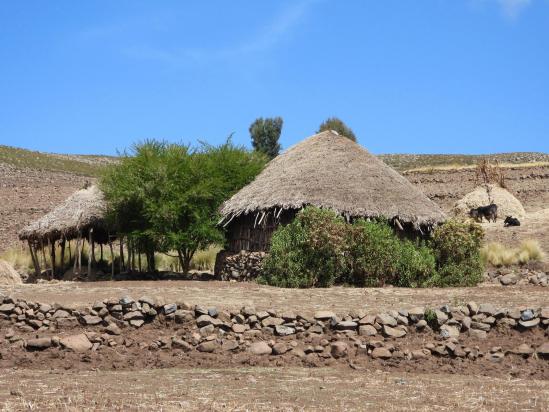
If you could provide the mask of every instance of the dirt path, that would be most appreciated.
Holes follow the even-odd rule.
[[[123,410],[127,411],[140,410],[343,410],[436,410],[443,411],[466,410],[484,411],[491,410],[521,410],[540,411],[549,409],[549,381],[490,378],[479,376],[440,374],[435,375],[385,372],[367,373],[342,367],[313,369],[303,368],[289,368],[169,369],[122,372],[85,372],[6,370],[0,375],[0,404],[3,410]]]
[[[434,307],[447,303],[466,303],[471,300],[481,303],[492,303],[500,307],[517,307],[527,305],[536,307],[549,306],[549,289],[535,286],[489,286],[469,288],[421,289],[401,288],[360,288],[334,287],[327,289],[285,289],[259,285],[252,283],[236,283],[212,281],[207,282],[193,281],[122,281],[120,282],[91,282],[87,283],[69,282],[50,284],[6,286],[0,287],[0,294],[10,294],[15,297],[49,303],[60,303],[78,308],[92,304],[98,300],[129,295],[136,299],[146,295],[169,302],[196,304],[227,309],[239,309],[245,305],[253,305],[259,310],[272,308],[297,311],[308,314],[320,309],[333,310],[337,312],[346,312],[359,309],[368,312],[377,312],[387,309],[404,308],[422,305]]]

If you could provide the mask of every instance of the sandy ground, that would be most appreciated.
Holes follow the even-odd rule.
[[[403,288],[362,288],[334,287],[327,289],[285,289],[248,283],[236,283],[216,281],[203,282],[199,281],[121,281],[119,282],[67,282],[47,284],[26,284],[14,286],[0,286],[0,293],[33,301],[65,304],[75,308],[87,306],[98,300],[129,295],[135,299],[146,296],[162,299],[167,303],[174,302],[215,306],[221,309],[239,309],[245,305],[255,306],[257,310],[270,309],[292,310],[306,314],[312,314],[315,310],[324,309],[347,313],[351,310],[363,310],[367,312],[377,312],[387,309],[407,308],[420,305],[434,307],[447,303],[458,304],[473,301],[480,303],[493,303],[499,307],[517,307],[527,305],[535,307],[549,306],[549,292],[547,288],[531,286],[488,286],[468,288],[421,289]]]
[[[89,371],[85,372],[7,370],[0,377],[0,404],[3,410],[122,410],[126,411],[137,410],[198,410],[203,411],[216,410],[356,410],[387,411],[426,410],[453,411],[457,410],[496,411],[516,410],[543,411],[549,409],[549,381],[489,378],[478,376],[439,374],[416,374],[385,372],[364,372],[335,367],[314,369],[296,368],[277,369],[265,368],[193,369],[171,369],[118,372]]]

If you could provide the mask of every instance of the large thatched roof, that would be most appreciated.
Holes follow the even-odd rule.
[[[105,211],[105,201],[102,191],[94,185],[87,188],[75,192],[60,205],[44,216],[25,227],[18,233],[21,240],[27,239],[35,241],[38,240],[56,240],[62,237],[69,238],[75,238],[80,230],[85,233],[89,228],[96,226],[102,227],[104,223]]]
[[[356,143],[332,131],[326,131],[308,138],[294,146],[271,161],[255,180],[241,190],[222,205],[221,212],[225,221],[240,215],[260,212],[273,209],[299,209],[307,205],[329,208],[347,217],[382,217],[412,224],[417,228],[421,225],[432,225],[444,221],[446,217],[442,210],[423,193],[397,172]]]

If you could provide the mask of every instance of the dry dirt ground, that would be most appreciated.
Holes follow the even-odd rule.
[[[12,370],[6,371],[0,376],[0,404],[3,410],[62,410],[66,411],[95,410],[122,410],[126,411],[173,410],[201,411],[254,410],[323,410],[420,411],[427,410],[450,411],[462,410],[473,411],[545,411],[549,409],[549,381],[512,379],[450,374],[413,374],[402,372],[363,372],[341,367],[310,369],[302,368],[242,368],[219,369],[172,369],[133,371],[90,371],[84,372]]]
[[[478,303],[492,303],[499,307],[514,307],[525,306],[540,307],[549,306],[549,291],[546,287],[526,285],[522,286],[486,286],[467,288],[446,288],[424,289],[402,288],[362,288],[334,287],[326,289],[285,289],[249,283],[237,283],[217,281],[128,281],[108,282],[68,282],[41,284],[26,284],[14,286],[0,286],[0,293],[19,298],[51,304],[58,303],[77,308],[88,306],[99,300],[110,298],[118,298],[128,295],[136,299],[145,296],[157,298],[169,303],[187,303],[193,305],[213,306],[219,309],[237,310],[246,305],[251,305],[260,310],[291,310],[309,315],[320,309],[332,310],[339,314],[351,310],[363,310],[367,312],[373,312],[418,306],[437,307],[446,303],[459,304],[474,301]]]

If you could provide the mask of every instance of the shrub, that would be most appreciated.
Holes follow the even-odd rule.
[[[483,230],[479,225],[473,222],[462,222],[455,220],[450,220],[434,230],[432,244],[437,264],[437,272],[425,285],[430,286],[473,286],[477,284],[481,281],[484,268],[480,254],[480,249],[483,236]]]
[[[422,282],[432,276],[435,270],[435,260],[433,254],[428,248],[418,245],[411,241],[399,239],[388,224],[384,222],[374,222],[360,219],[348,229],[347,246],[347,254],[350,267],[350,283],[361,286],[381,286],[387,283],[399,286],[410,287],[420,286]]]
[[[345,239],[345,221],[332,211],[309,207],[299,212],[293,222],[278,229],[272,236],[270,253],[263,263],[263,275],[259,281],[275,286],[284,287],[327,287],[333,285],[336,280],[343,278],[346,271],[346,261],[344,253]]]
[[[544,256],[538,242],[534,240],[526,240],[521,243],[518,248],[508,248],[500,243],[494,242],[489,243],[481,249],[481,256],[484,262],[488,263],[494,266],[510,266],[520,264],[525,264],[534,261],[542,260]]]

